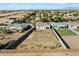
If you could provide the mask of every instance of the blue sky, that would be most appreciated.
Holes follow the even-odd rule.
[[[79,4],[77,3],[0,3],[0,10],[22,10],[35,9],[58,9],[69,8],[73,7],[71,8],[79,8]]]

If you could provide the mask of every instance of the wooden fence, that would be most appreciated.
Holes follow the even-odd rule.
[[[24,34],[15,41],[9,44],[9,45],[4,48],[5,49],[14,49],[22,42],[31,34],[34,28],[33,26],[31,29],[30,29]]]
[[[62,45],[65,49],[70,49],[70,47],[64,40],[61,36],[57,31],[57,30],[52,27],[51,29],[53,33],[54,31],[54,33],[58,40]]]

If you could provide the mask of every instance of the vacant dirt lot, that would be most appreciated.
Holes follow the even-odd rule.
[[[62,37],[66,43],[70,46],[71,49],[79,49],[79,45],[78,47],[79,43],[79,39],[78,35],[74,34],[73,32],[68,29],[59,29],[58,32]]]
[[[14,40],[18,39],[22,34],[23,36],[23,33],[17,33],[19,32],[15,33],[3,35],[5,36],[5,38],[1,40],[0,38],[0,43],[4,44],[10,41],[10,40]]]
[[[62,45],[59,43],[56,37],[52,31],[50,30],[46,30],[42,31],[35,31],[23,42],[16,48],[19,50],[25,50],[36,49],[40,49],[38,50],[43,49],[63,49]]]
[[[79,49],[54,49],[50,50],[39,50],[41,51],[36,50],[32,50],[32,52],[27,50],[10,50],[6,51],[8,50],[4,51],[5,50],[0,51],[0,56],[79,56]]]
[[[72,49],[79,49],[79,37],[76,35],[71,35],[67,36],[62,36],[63,38],[71,48]]]

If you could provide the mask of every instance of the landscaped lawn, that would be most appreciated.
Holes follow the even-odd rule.
[[[68,35],[75,35],[75,33],[74,33],[68,29],[57,29],[57,32],[61,35],[63,36]]]
[[[79,32],[79,28],[78,28],[75,30]]]

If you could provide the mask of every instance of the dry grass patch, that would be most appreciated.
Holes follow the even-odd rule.
[[[43,50],[44,49],[61,49],[59,48],[63,49],[62,45],[61,45],[54,34],[51,30],[45,30],[41,31],[35,31],[23,42],[16,48],[19,49],[23,49],[21,50],[30,49],[39,49],[37,50],[41,49]],[[23,46],[23,47],[22,48],[22,46]]]

